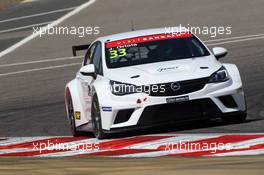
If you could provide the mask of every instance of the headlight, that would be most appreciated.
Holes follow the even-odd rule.
[[[227,71],[225,67],[223,65],[221,68],[210,76],[209,83],[215,83],[224,82],[228,80],[229,80],[228,72]]]
[[[135,85],[123,83],[111,80],[110,79],[110,84],[111,90],[114,95],[116,95],[120,96],[130,94],[137,93],[137,87]]]

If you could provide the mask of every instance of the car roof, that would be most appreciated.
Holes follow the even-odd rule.
[[[168,28],[165,27],[161,28],[157,28],[149,29],[139,30],[127,32],[115,34],[102,37],[101,37],[96,40],[99,40],[103,42],[113,41],[125,39],[130,38],[141,36],[153,35],[157,34],[177,32],[187,32],[188,30],[186,28],[182,27],[174,27],[173,26],[173,30],[169,30],[172,29],[172,28],[166,27]]]

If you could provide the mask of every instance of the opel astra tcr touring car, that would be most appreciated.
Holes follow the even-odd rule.
[[[82,65],[75,78],[66,85],[65,96],[67,114],[73,135],[77,136],[81,132],[93,132],[96,137],[100,139],[108,137],[117,132],[123,132],[129,130],[156,126],[175,122],[177,123],[214,118],[221,118],[225,121],[243,122],[246,118],[246,105],[240,74],[235,64],[223,64],[217,60],[227,54],[227,50],[220,47],[213,48],[212,52],[193,34],[189,32],[167,33],[164,28],[135,31],[111,35],[99,38],[89,45],[73,46],[73,54],[81,50],[87,50]]]

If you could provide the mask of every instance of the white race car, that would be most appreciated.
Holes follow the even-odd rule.
[[[98,139],[102,139],[108,137],[113,133],[171,123],[175,122],[179,123],[188,121],[192,121],[215,118],[221,117],[224,121],[236,121],[243,122],[246,118],[246,104],[240,76],[238,69],[234,64],[223,64],[217,60],[227,54],[227,49],[219,47],[212,48],[212,52],[193,34],[189,32],[167,33],[163,27],[159,29],[153,29],[134,31],[112,35],[99,38],[89,45],[73,46],[73,52],[75,56],[77,50],[87,50],[82,65],[75,78],[66,85],[65,94],[66,108],[68,117],[73,135],[76,136],[81,132],[93,132]]]

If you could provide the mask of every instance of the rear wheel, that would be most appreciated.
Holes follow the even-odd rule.
[[[71,129],[72,135],[75,137],[80,135],[80,131],[79,133],[76,129],[75,120],[74,113],[74,109],[71,96],[69,92],[68,92],[66,97],[67,103],[67,109],[68,117]]]
[[[91,110],[93,125],[93,132],[96,138],[101,139],[107,138],[108,136],[107,134],[103,132],[102,126],[101,117],[100,109],[97,95],[95,94],[93,97],[92,102],[92,106]]]

